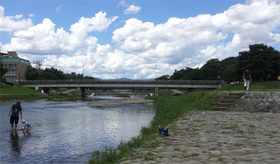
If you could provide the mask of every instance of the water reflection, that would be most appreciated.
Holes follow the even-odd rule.
[[[30,136],[31,134],[30,130],[29,132],[27,132],[23,131],[24,136]]]
[[[18,152],[13,154],[17,155],[20,155],[21,153],[21,149],[22,149],[19,136],[17,131],[13,130],[11,130],[10,136],[10,140],[12,151]]]

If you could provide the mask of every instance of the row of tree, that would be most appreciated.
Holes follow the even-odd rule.
[[[227,81],[238,81],[242,80],[243,73],[247,68],[251,73],[252,79],[255,81],[268,81],[277,80],[277,77],[280,76],[280,52],[271,47],[266,46],[268,45],[260,44],[249,45],[249,51],[239,52],[239,56],[235,57],[230,57],[225,59],[221,61],[218,59],[212,59],[208,61],[200,68],[194,68],[186,67],[185,69],[177,70],[176,69],[172,76],[164,75],[156,79],[158,80],[212,80],[219,79]]]
[[[242,75],[246,68],[251,72],[252,79],[255,81],[264,81],[277,80],[277,77],[280,76],[280,52],[276,50],[272,47],[262,44],[255,44],[249,46],[249,51],[239,52],[239,56],[235,57],[230,57],[225,59],[221,61],[218,59],[211,59],[204,64],[201,68],[194,68],[186,67],[185,69],[177,70],[176,69],[172,76],[166,75],[157,78],[156,80],[212,80],[219,79],[227,81],[238,81],[242,80]],[[67,79],[95,79],[88,76],[84,77],[83,74],[76,74],[74,71],[70,74],[66,74],[61,71],[56,69],[52,67],[41,70],[28,66],[25,73],[25,78],[28,80],[44,80]],[[4,81],[4,75],[7,71],[7,69],[3,67],[3,63],[0,63],[1,81]]]
[[[83,74],[77,74],[74,72],[73,72],[70,74],[66,74],[59,70],[52,67],[41,70],[31,67],[33,66],[29,66],[26,68],[25,75],[26,80],[45,80],[68,79],[94,79],[93,77],[85,76],[84,78]]]

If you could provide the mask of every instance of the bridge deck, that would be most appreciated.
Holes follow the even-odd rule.
[[[31,88],[40,87],[44,88],[45,87],[69,87],[73,88],[75,87],[96,88],[102,88],[123,89],[141,89],[162,88],[218,88],[222,81],[214,80],[173,80],[153,81],[131,80],[124,81],[112,80],[28,80],[26,81],[21,81],[22,86]]]

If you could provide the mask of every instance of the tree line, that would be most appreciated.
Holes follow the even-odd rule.
[[[177,70],[170,76],[166,75],[156,78],[156,80],[215,80],[219,79],[230,82],[233,81],[238,81],[242,80],[242,75],[246,68],[251,72],[252,79],[255,81],[270,81],[277,80],[278,76],[280,76],[280,52],[276,50],[272,47],[262,44],[255,44],[249,46],[249,51],[238,52],[240,54],[236,57],[229,57],[223,60],[216,59],[216,58],[208,60],[201,68],[194,68],[186,67],[185,69]],[[74,71],[70,74],[66,74],[59,70],[52,67],[41,70],[34,68],[31,66],[27,66],[26,70],[25,75],[26,80],[45,80],[68,79],[94,79],[93,77],[85,76],[82,74],[76,74]],[[5,82],[4,75],[7,71],[7,69],[3,67],[3,63],[0,63],[1,81]]]
[[[52,67],[41,70],[34,68],[31,66],[27,66],[25,73],[25,76],[26,80],[52,80],[75,79],[94,79],[93,77],[85,76],[84,78],[83,74],[77,74],[74,72],[73,72],[70,74],[66,74],[59,70]]]
[[[219,79],[230,82],[234,81],[238,81],[242,80],[243,73],[247,68],[251,74],[252,80],[257,81],[270,81],[277,80],[277,77],[280,76],[280,52],[276,50],[272,47],[262,44],[255,44],[249,46],[249,51],[239,52],[239,56],[235,57],[229,57],[223,60],[216,59],[216,58],[208,60],[201,68],[194,68],[186,67],[185,69],[177,70],[170,76],[166,75],[159,77],[155,80],[215,80]]]

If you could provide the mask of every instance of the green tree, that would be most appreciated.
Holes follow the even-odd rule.
[[[217,80],[219,75],[221,80],[232,81],[237,81],[242,79],[243,73],[246,69],[249,69],[252,75],[252,79],[257,81],[270,80],[277,80],[277,77],[280,76],[280,52],[271,47],[269,47],[263,44],[255,44],[249,46],[250,51],[239,52],[239,57],[230,57],[220,61],[217,59],[211,59],[204,64],[200,69],[198,68],[195,69],[187,67],[186,69],[176,70],[170,77],[170,79],[175,80]],[[161,77],[162,78],[166,78],[166,75]]]
[[[63,72],[52,67],[51,68],[47,68],[40,73],[40,79],[43,80],[50,80],[61,79],[65,79],[65,76]]]
[[[276,80],[278,75],[279,75],[279,69],[280,61],[279,63],[280,57],[280,52],[271,47],[266,46],[268,45],[260,44],[249,45],[249,51],[240,52],[239,54],[238,69],[241,79],[242,73],[247,67],[251,73],[252,79],[255,80],[259,81],[270,80]]]
[[[219,72],[220,62],[216,57],[215,59],[211,59],[206,62],[206,64],[202,66],[200,70],[201,76],[201,80],[217,80],[218,78],[219,75],[220,77],[218,70]]]
[[[5,77],[4,76],[8,70],[9,69],[5,68],[2,62],[0,62],[0,70],[1,78],[1,82],[5,82]]]
[[[169,79],[169,75],[164,75],[162,76],[155,79],[157,80],[168,80]]]
[[[61,71],[57,69],[53,68],[54,67],[44,69],[39,72],[37,69],[32,67],[33,66],[27,66],[25,74],[26,80],[49,80],[66,79],[94,79],[93,77],[89,77],[89,76],[84,77],[83,74],[77,74],[74,72],[73,72],[70,74],[65,74]]]
[[[170,76],[170,79],[175,80],[182,80],[185,75],[189,73],[192,69],[193,68],[187,67],[185,68],[187,69],[182,69],[178,71],[176,69],[174,73],[172,73],[174,74]]]
[[[25,76],[26,80],[38,80],[39,78],[39,73],[37,69],[32,67],[33,66],[28,66],[26,67]]]
[[[200,80],[201,79],[200,74],[200,69],[198,68],[194,68],[196,69],[190,69],[188,73],[183,76],[183,79],[186,80]]]
[[[233,81],[237,81],[240,80],[238,72],[238,58],[236,57],[230,57],[228,58],[227,58],[221,61],[220,64],[218,72],[221,79],[229,82]]]

